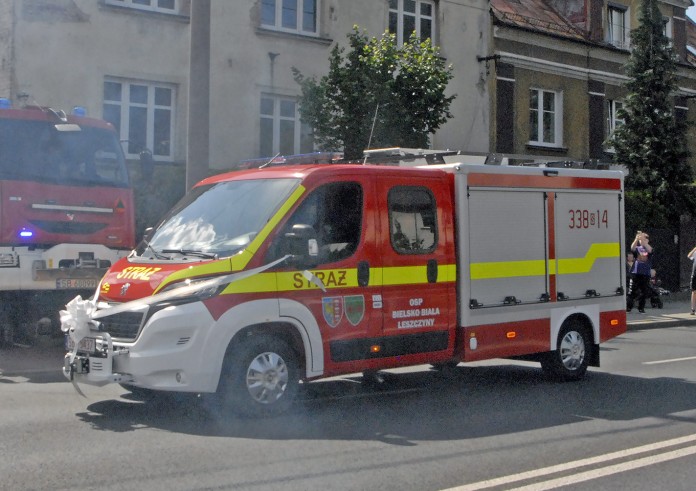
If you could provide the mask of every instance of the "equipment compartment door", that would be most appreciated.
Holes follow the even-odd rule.
[[[555,211],[556,221],[555,227],[556,235],[557,280],[558,294],[570,299],[597,296],[616,296],[618,289],[624,285],[624,280],[621,270],[621,232],[619,195],[615,193],[599,192],[573,192],[569,191],[556,193]]]
[[[546,225],[545,196],[542,191],[527,191],[487,189],[470,189],[468,202],[470,277],[470,301],[481,307],[487,307],[539,302],[547,295],[547,229]]]

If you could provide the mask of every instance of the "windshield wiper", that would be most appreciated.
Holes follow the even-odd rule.
[[[167,254],[178,254],[185,255],[194,256],[206,259],[217,259],[217,254],[206,253],[202,251],[185,249],[164,249],[159,252]]]
[[[154,248],[152,247],[150,243],[147,243],[146,246],[145,250],[150,249],[148,250],[152,251],[153,255],[156,259],[171,259],[168,257],[163,255],[158,251]]]

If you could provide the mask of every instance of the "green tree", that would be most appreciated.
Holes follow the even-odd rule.
[[[616,129],[610,142],[615,150],[614,159],[616,163],[625,165],[630,173],[625,180],[626,190],[627,227],[633,228],[647,225],[663,228],[673,228],[679,224],[680,216],[685,213],[693,214],[696,208],[693,185],[694,173],[687,160],[689,155],[686,142],[686,119],[675,118],[674,98],[677,88],[676,73],[677,59],[663,30],[663,18],[656,0],[643,0],[640,7],[640,24],[631,34],[631,54],[625,68],[629,79],[625,86],[629,92],[618,115],[625,123]]]
[[[422,148],[429,146],[430,135],[452,116],[448,109],[455,96],[445,96],[446,86],[453,76],[452,70],[439,55],[439,50],[428,40],[422,41],[414,34],[402,47],[398,47],[394,34],[384,33],[381,38],[368,38],[356,25],[348,36],[348,49],[336,45],[329,55],[329,74],[318,79],[307,77],[293,67],[293,73],[302,90],[299,106],[302,120],[313,127],[316,145],[323,150],[343,149],[346,159],[357,159],[368,146],[374,148],[396,146]]]

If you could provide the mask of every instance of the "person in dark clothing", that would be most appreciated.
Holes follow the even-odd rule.
[[[692,270],[690,279],[691,295],[691,308],[690,315],[696,315],[696,246],[688,253],[687,257],[692,261]]]
[[[652,264],[653,250],[649,243],[649,237],[647,233],[638,231],[634,240],[630,247],[635,259],[631,272],[631,276],[627,298],[627,312],[631,311],[634,305],[637,296],[638,301],[638,312],[644,313],[646,299],[650,298],[651,294],[650,284]]]

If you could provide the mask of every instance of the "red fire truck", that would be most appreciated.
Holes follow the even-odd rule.
[[[113,265],[102,280],[93,301],[73,300],[64,314],[71,350],[66,356],[64,374],[74,382],[96,385],[119,383],[132,389],[208,393],[225,407],[249,416],[282,412],[297,393],[299,382],[356,372],[373,374],[378,370],[421,364],[445,367],[465,362],[497,358],[537,360],[545,371],[562,380],[582,379],[588,366],[599,366],[599,344],[626,331],[623,247],[623,174],[619,171],[458,163],[424,166],[325,164],[290,165],[286,163],[213,176],[196,185],[167,215],[134,254]]]
[[[57,311],[78,293],[91,295],[108,267],[127,255],[134,246],[134,221],[133,198],[123,154],[117,134],[109,122],[71,115],[45,107],[10,108],[8,99],[0,101],[0,343],[33,343],[38,334],[60,333]]]

